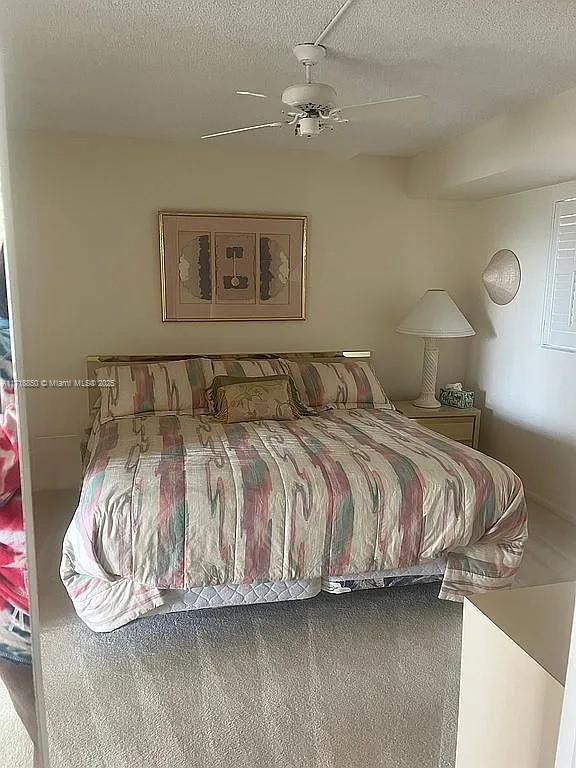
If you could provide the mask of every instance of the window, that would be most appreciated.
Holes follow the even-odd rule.
[[[542,346],[569,351],[576,351],[576,198],[555,203],[548,267]]]

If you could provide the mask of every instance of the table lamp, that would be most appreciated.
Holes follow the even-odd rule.
[[[426,291],[399,325],[396,330],[401,333],[419,336],[424,338],[425,342],[421,391],[419,396],[414,402],[415,406],[423,408],[439,408],[441,404],[436,397],[436,386],[439,348],[437,344],[437,339],[473,336],[475,332],[447,291],[434,289]]]

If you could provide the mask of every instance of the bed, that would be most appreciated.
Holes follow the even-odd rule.
[[[94,631],[106,632],[155,613],[310,598],[322,591],[339,594],[367,588],[440,580],[439,598],[452,600],[510,586],[520,563],[527,534],[527,518],[522,483],[511,470],[494,459],[419,426],[396,412],[369,368],[368,353],[327,353],[284,355],[89,359],[89,377],[113,386],[90,391],[93,422],[87,446],[80,501],[64,539],[61,576],[80,618]],[[223,372],[252,376],[288,373],[306,400],[307,411],[295,421],[267,420],[225,424],[215,419],[205,395],[214,376]]]

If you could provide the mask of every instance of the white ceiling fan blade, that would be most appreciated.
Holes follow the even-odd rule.
[[[269,123],[246,127],[208,134],[200,137],[201,139],[205,139],[217,137],[227,135],[256,130],[264,128],[280,127],[286,124],[283,122],[272,122],[274,123]]]
[[[269,98],[266,94],[244,90],[239,90],[235,91],[236,95],[255,97],[264,99]]]
[[[344,106],[336,108],[333,112],[344,112],[348,113],[350,110],[363,109],[371,107],[376,107],[382,105],[397,102],[410,101],[427,98],[421,94],[417,94],[415,95],[397,97],[393,97],[369,102]]]
[[[380,122],[387,125],[396,124],[420,123],[429,119],[431,111],[431,100],[425,97],[411,98],[402,97],[372,102],[366,104],[352,105],[332,113],[336,119],[349,120],[351,124],[356,125]]]

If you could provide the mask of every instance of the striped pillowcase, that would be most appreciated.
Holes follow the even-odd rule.
[[[271,358],[269,359],[203,359],[203,364],[207,370],[206,378],[210,377],[209,368],[212,372],[212,379],[216,376],[222,375],[248,378],[281,374],[286,375],[286,361],[283,361],[278,358]]]
[[[394,410],[393,406],[375,375],[370,364],[366,361],[347,360],[331,362],[297,361],[283,360],[284,364],[293,379],[303,404],[311,408],[357,409],[358,408]]]
[[[99,382],[114,381],[114,386],[101,386],[100,423],[119,417],[158,412],[184,413],[192,415],[201,415],[209,412],[206,390],[213,378],[210,372],[210,361],[202,358],[186,360],[118,365],[99,368],[96,372],[96,377]],[[205,380],[208,372],[209,380]]]

